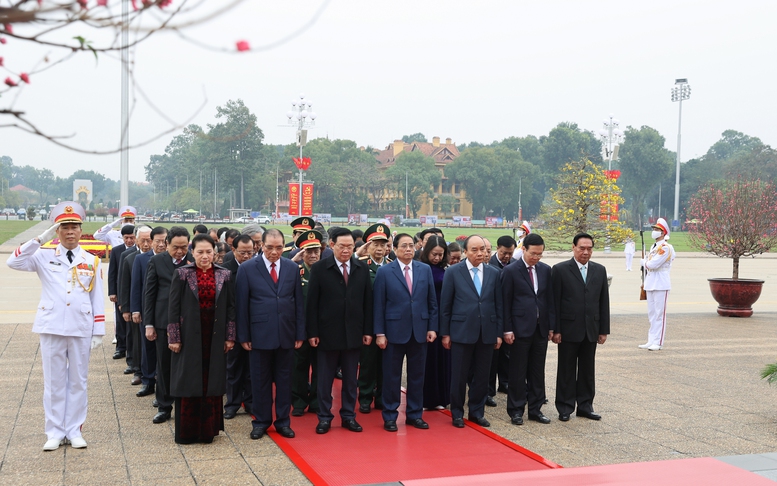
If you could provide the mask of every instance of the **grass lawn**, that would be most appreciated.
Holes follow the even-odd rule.
[[[15,236],[40,222],[40,220],[33,221],[13,220],[8,220],[0,219],[0,244],[4,243]]]

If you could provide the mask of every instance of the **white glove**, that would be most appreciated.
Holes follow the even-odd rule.
[[[102,345],[102,336],[93,335],[91,341],[90,349],[94,349],[98,347],[98,346]]]
[[[41,244],[44,244],[52,240],[56,236],[56,232],[60,225],[60,223],[56,223],[41,234],[37,237]]]
[[[643,268],[645,266],[646,260],[647,259],[642,259],[640,260],[640,264]]]
[[[111,224],[112,229],[113,228],[117,228],[122,225],[120,224],[123,222],[123,218],[120,218],[116,220]]]

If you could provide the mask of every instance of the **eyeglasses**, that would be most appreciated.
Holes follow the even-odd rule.
[[[247,251],[236,251],[235,254],[242,256],[251,256],[253,253],[253,251],[249,250]]]

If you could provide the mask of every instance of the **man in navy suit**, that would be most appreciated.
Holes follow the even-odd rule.
[[[428,424],[422,419],[424,378],[426,361],[426,343],[436,340],[439,325],[436,296],[431,269],[427,264],[413,260],[414,244],[412,236],[403,233],[397,236],[397,260],[379,268],[374,282],[374,327],[377,345],[383,351],[383,388],[382,392],[384,429],[391,432],[398,431],[396,422],[400,403],[403,361],[407,356],[407,390],[406,423],[418,429],[429,429]]]
[[[167,228],[158,225],[150,231],[151,245],[151,250],[138,255],[133,261],[130,300],[130,309],[132,316],[132,322],[136,325],[142,326],[143,301],[147,269],[149,262],[154,255],[165,252],[167,247]],[[142,397],[155,392],[156,380],[156,344],[146,338],[144,329],[140,334],[141,348],[141,381],[143,385],[136,395]]]
[[[290,427],[291,391],[291,378],[294,361],[294,349],[299,348],[305,338],[304,302],[298,266],[289,260],[281,258],[284,248],[283,234],[277,229],[270,229],[262,234],[263,252],[260,256],[242,263],[238,269],[236,285],[236,304],[237,338],[243,348],[248,351],[253,400],[252,411],[255,417],[250,437],[255,440],[261,438],[273,422],[273,382],[275,385],[275,430],[284,437],[292,438],[296,435]]]
[[[507,405],[507,411],[513,425],[522,425],[524,410],[528,401],[528,419],[549,425],[550,421],[540,410],[545,400],[545,366],[548,342],[552,337],[551,329],[555,324],[555,312],[551,274],[551,268],[540,261],[544,251],[544,242],[541,236],[533,233],[527,236],[523,243],[524,250],[520,259],[504,267],[501,278],[504,316],[504,341],[511,349],[511,358],[509,364],[509,381]]]
[[[489,373],[493,350],[501,347],[503,330],[502,295],[499,270],[484,263],[488,257],[485,240],[476,234],[464,241],[466,260],[447,269],[444,276],[440,304],[440,331],[443,337],[443,346],[451,351],[452,370],[451,377],[451,413],[454,427],[464,428],[463,416],[466,387],[471,366],[474,371],[469,393],[469,420],[487,428],[491,424],[484,418],[484,408],[488,390]]]

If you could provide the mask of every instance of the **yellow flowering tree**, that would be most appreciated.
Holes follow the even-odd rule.
[[[542,207],[539,218],[543,225],[545,234],[552,240],[567,243],[575,235],[582,232],[592,235],[595,241],[603,242],[608,238],[612,241],[619,242],[632,235],[632,231],[625,227],[618,215],[618,208],[624,201],[621,195],[621,189],[617,186],[615,177],[607,174],[598,166],[585,157],[578,160],[567,163],[556,178],[556,189],[551,189]]]

